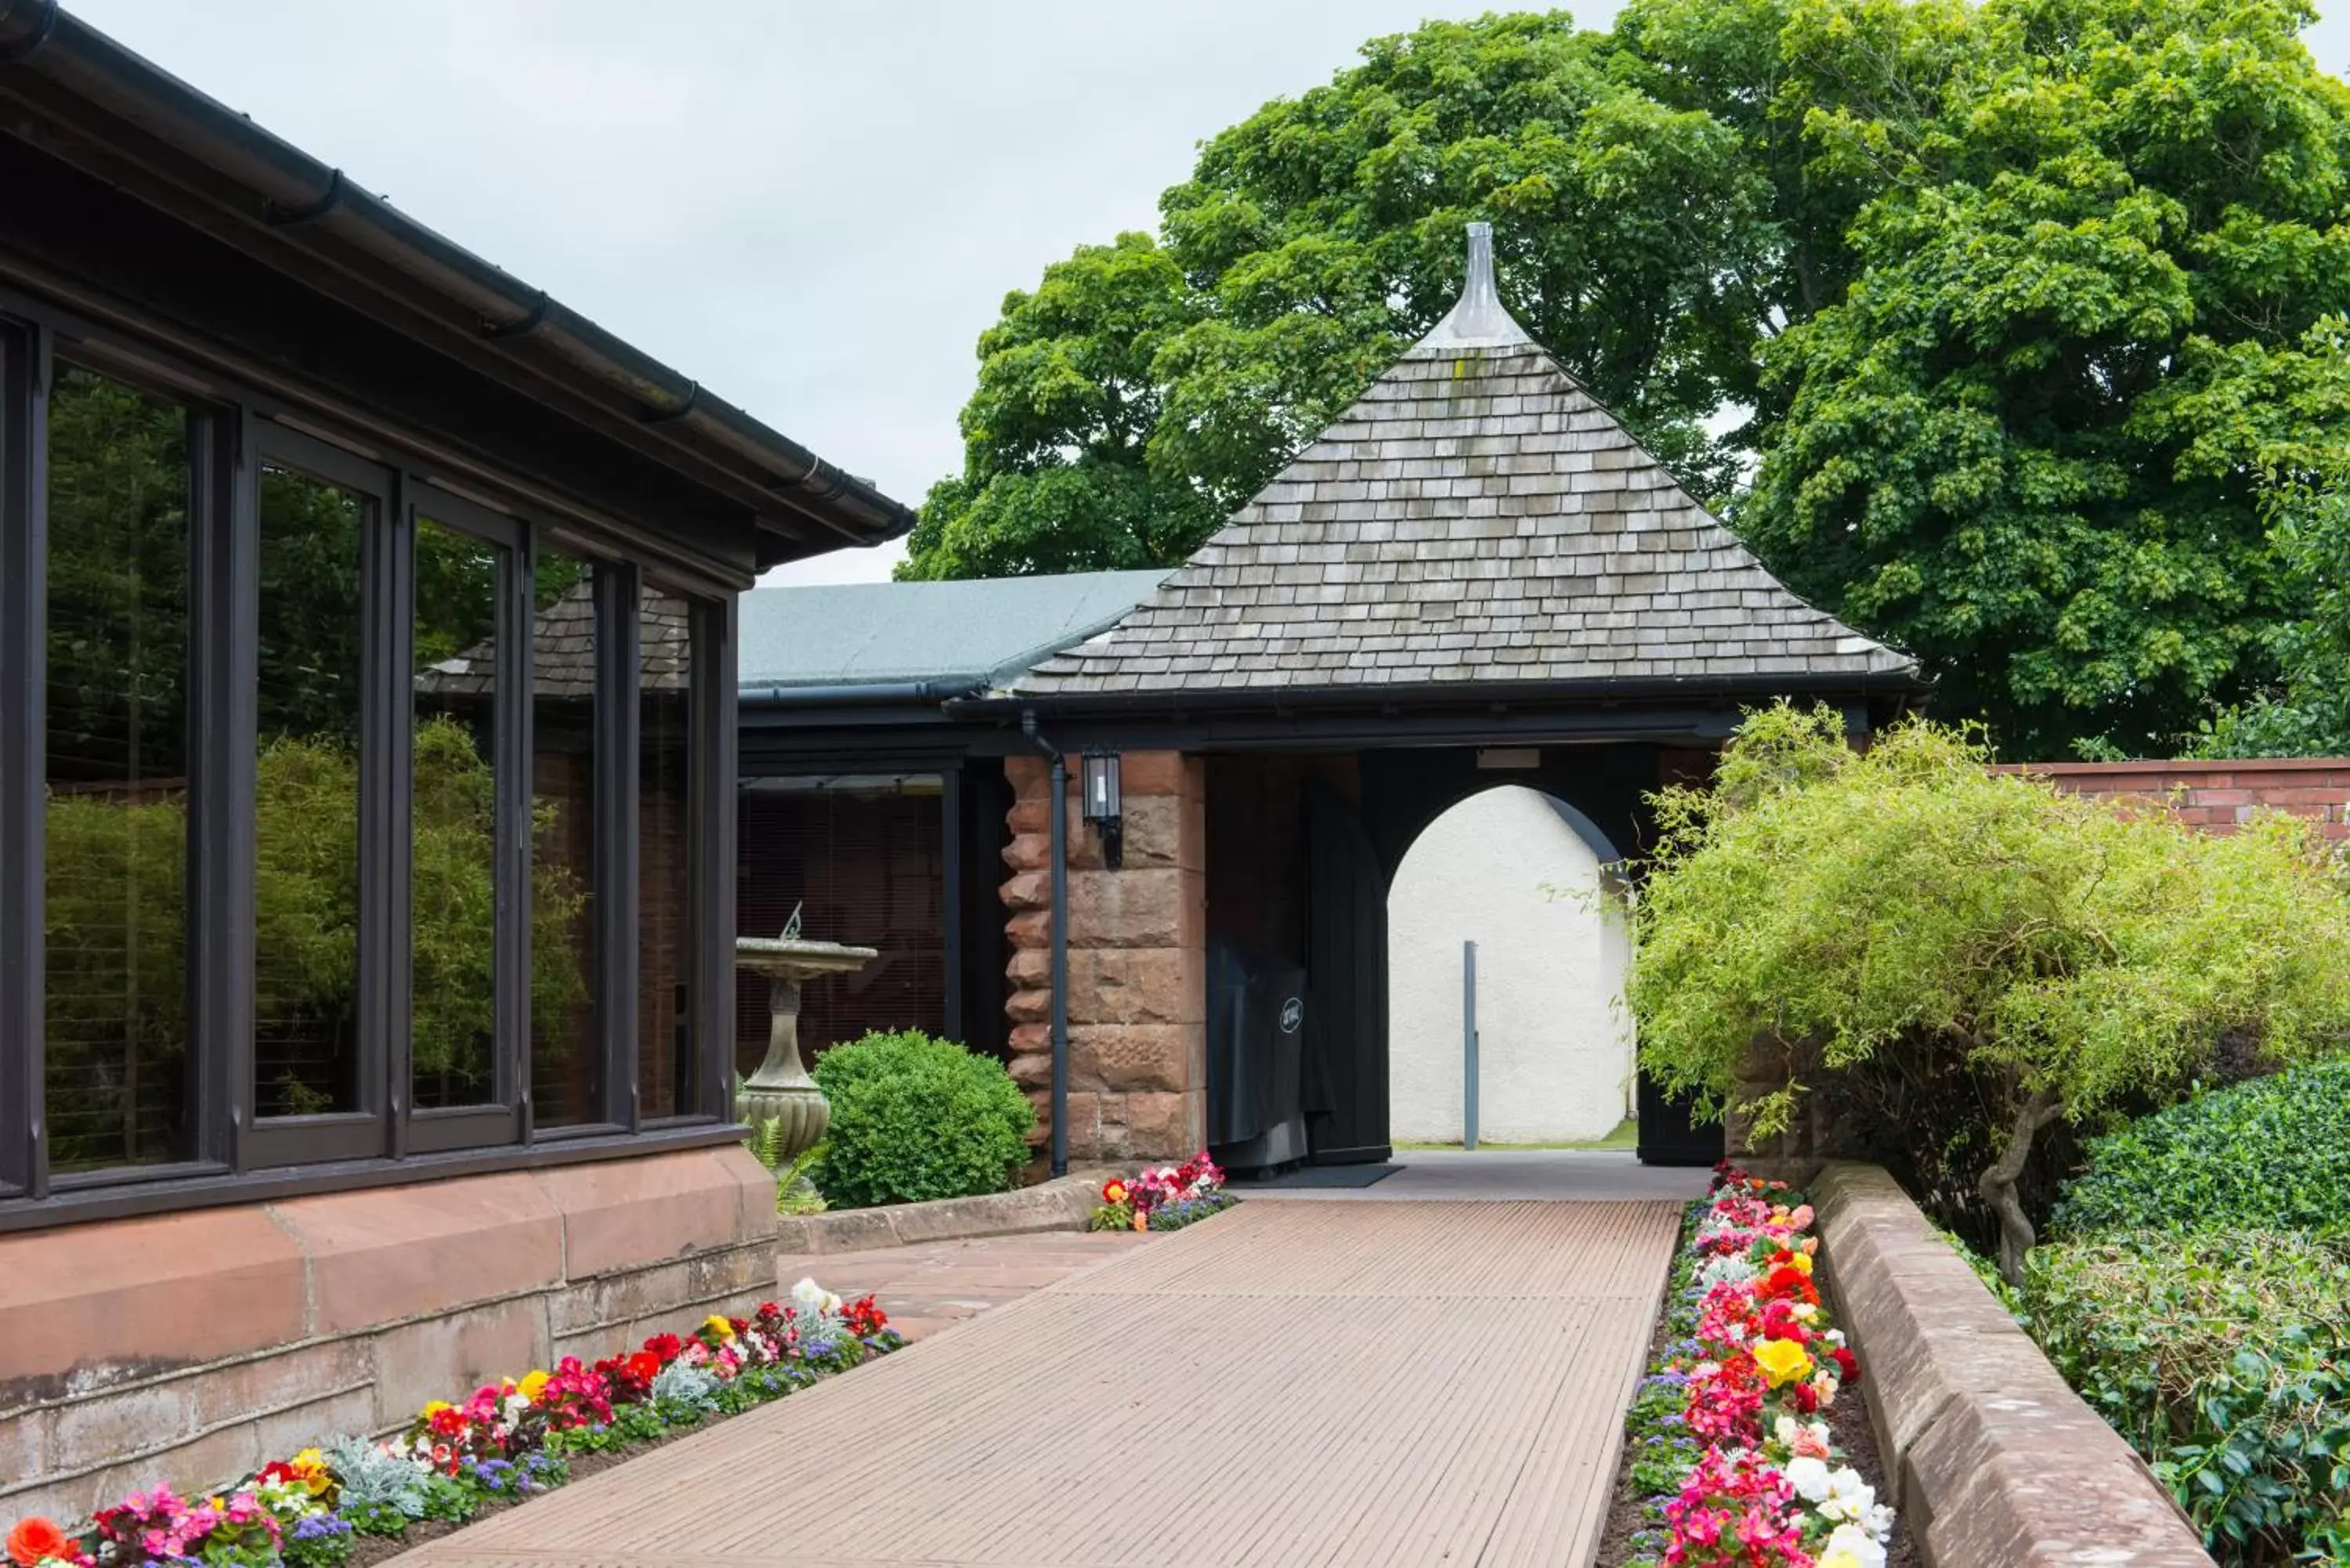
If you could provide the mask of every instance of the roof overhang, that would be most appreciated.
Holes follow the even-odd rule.
[[[441,357],[564,415],[588,439],[650,461],[730,503],[755,538],[753,552],[758,568],[843,546],[879,544],[908,531],[912,512],[535,288],[419,223],[302,151],[140,57],[46,0],[0,0],[0,130],[334,302],[422,343]]]
[[[944,704],[951,719],[1006,724],[1033,712],[1035,725],[1065,747],[1217,749],[1376,749],[1413,746],[1638,742],[1719,745],[1753,709],[1783,700],[1822,703],[1842,711],[1852,732],[1862,733],[1923,707],[1931,687],[1912,674],[1846,674],[1665,680],[1646,680],[1361,685],[1276,691],[1252,689],[1024,696],[996,693]]]

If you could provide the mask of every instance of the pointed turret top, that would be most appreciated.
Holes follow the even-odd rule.
[[[1150,596],[1107,630],[1041,661],[1008,683],[1011,693],[1044,697],[1247,691],[1283,696],[1315,690],[1633,682],[1755,692],[1918,684],[1915,662],[1804,602],[1787,589],[1508,316],[1495,292],[1490,225],[1472,223],[1464,290],[1455,308]]]
[[[1510,348],[1532,343],[1530,337],[1502,305],[1497,291],[1493,268],[1492,224],[1478,221],[1468,225],[1468,256],[1462,293],[1451,312],[1419,342],[1418,348],[1448,349]]]

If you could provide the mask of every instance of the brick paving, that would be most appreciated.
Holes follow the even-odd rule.
[[[1645,1348],[1679,1217],[1671,1200],[1297,1203],[1261,1198],[1208,1223],[1138,1244],[1064,1237],[1050,1263],[1030,1245],[962,1243],[924,1260],[835,1257],[827,1279],[860,1269],[912,1304],[978,1299],[1066,1263],[1061,1276],[874,1365],[685,1438],[408,1553],[400,1568],[685,1568],[685,1564],[827,1568],[1143,1568],[1409,1564],[1589,1564],[1604,1524],[1622,1412]]]

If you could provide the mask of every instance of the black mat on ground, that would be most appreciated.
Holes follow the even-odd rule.
[[[1227,1186],[1237,1189],[1353,1189],[1368,1187],[1405,1168],[1393,1162],[1332,1166],[1304,1166],[1274,1174],[1235,1174],[1228,1177]]]

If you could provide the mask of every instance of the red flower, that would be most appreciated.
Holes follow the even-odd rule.
[[[6,1538],[6,1551],[12,1563],[28,1568],[48,1558],[76,1560],[79,1557],[79,1546],[51,1521],[38,1516],[29,1516],[18,1522]]]
[[[644,1350],[656,1357],[658,1366],[665,1366],[678,1357],[682,1352],[682,1342],[677,1334],[665,1333],[649,1337],[644,1343]]]
[[[1860,1368],[1856,1357],[1849,1348],[1837,1345],[1831,1353],[1832,1358],[1837,1366],[1840,1382],[1850,1386],[1858,1386],[1861,1379]]]
[[[625,1365],[629,1375],[636,1380],[649,1384],[662,1367],[663,1360],[656,1351],[640,1351],[627,1356]]]

